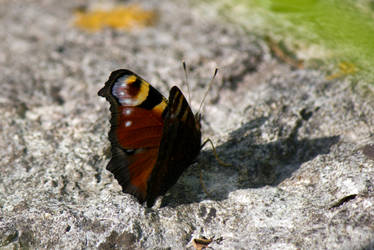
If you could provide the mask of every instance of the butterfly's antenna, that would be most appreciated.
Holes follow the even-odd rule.
[[[208,86],[207,90],[206,90],[203,98],[201,102],[200,106],[198,110],[198,113],[200,113],[201,109],[206,97],[207,97],[207,95],[211,87],[218,72],[218,68],[216,68],[212,78],[211,79],[208,85]]]
[[[188,102],[191,103],[190,90],[188,78],[187,67],[186,68],[186,64],[183,60],[183,67],[185,75],[185,79],[188,91]]]

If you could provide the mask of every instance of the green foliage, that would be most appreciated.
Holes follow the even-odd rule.
[[[326,57],[322,59],[328,59],[338,62],[346,61],[355,64],[359,74],[365,78],[370,79],[374,74],[371,69],[374,65],[374,15],[372,2],[339,0],[230,0],[216,0],[209,2],[215,4],[224,16],[235,22],[242,24],[244,27],[261,35],[269,35],[279,40],[297,42],[307,46],[316,45],[323,50],[328,51],[329,58]]]

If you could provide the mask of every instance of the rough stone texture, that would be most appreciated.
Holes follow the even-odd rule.
[[[356,84],[348,79],[328,81],[323,73],[316,70],[295,70],[271,57],[269,50],[261,39],[222,22],[210,15],[208,19],[193,11],[186,2],[163,1],[145,2],[147,8],[157,7],[159,19],[155,26],[130,32],[107,30],[93,34],[78,30],[71,25],[74,8],[89,5],[86,1],[31,0],[27,1],[2,0],[0,11],[0,81],[1,85],[0,106],[0,247],[7,249],[20,248],[74,248],[171,249],[192,248],[192,239],[200,237],[215,238],[209,246],[216,249],[374,249],[374,155],[373,144],[374,104],[373,91],[363,83]],[[190,167],[165,197],[152,209],[142,207],[132,196],[121,193],[119,186],[105,167],[107,162],[109,118],[108,104],[96,94],[112,70],[119,68],[130,68],[141,75],[164,93],[176,82],[186,90],[183,84],[182,59],[189,63],[192,105],[196,111],[215,67],[220,67],[221,72],[208,96],[203,112],[203,135],[215,140],[219,157],[233,166],[225,167],[218,164],[208,146],[200,154],[199,163]],[[201,189],[200,170],[209,196]]]

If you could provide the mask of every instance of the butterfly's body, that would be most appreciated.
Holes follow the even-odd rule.
[[[112,172],[125,192],[135,195],[140,202],[147,202],[147,206],[152,206],[157,197],[164,194],[175,183],[186,168],[193,163],[200,151],[201,145],[200,118],[199,114],[194,115],[188,103],[180,90],[175,86],[171,89],[169,99],[164,98],[161,94],[148,83],[131,71],[122,69],[112,72],[108,80],[98,94],[106,98],[111,103],[111,128],[109,134],[109,139],[111,143],[112,158],[108,164],[107,169]]]

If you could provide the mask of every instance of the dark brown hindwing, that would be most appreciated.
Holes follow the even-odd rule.
[[[168,189],[176,183],[178,179],[186,168],[193,163],[200,151],[201,143],[200,121],[196,121],[191,109],[186,99],[180,90],[175,85],[170,92],[168,109],[167,110],[164,119],[163,133],[160,145],[157,161],[148,183],[147,196],[147,206],[152,206],[156,198],[161,195],[164,195]]]

